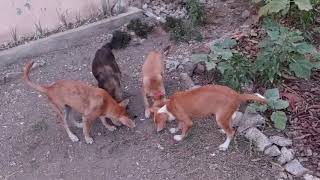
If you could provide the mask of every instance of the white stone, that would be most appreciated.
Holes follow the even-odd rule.
[[[284,146],[281,150],[281,154],[279,158],[278,157],[278,162],[282,164],[287,163],[285,162],[291,161],[294,157],[294,151],[292,149],[288,149],[285,147]]]
[[[291,161],[284,166],[285,170],[295,176],[298,176],[299,177],[305,174],[308,170],[309,169],[304,168],[301,164],[297,159],[295,159]]]
[[[281,153],[278,147],[274,145],[268,148],[264,151],[265,154],[272,157],[276,157],[280,155]]]
[[[270,136],[269,138],[271,142],[279,146],[284,147],[291,146],[292,144],[292,140],[290,139],[279,136]]]
[[[272,144],[269,140],[267,136],[264,135],[261,131],[254,127],[249,129],[248,129],[245,135],[246,138],[252,141],[253,141],[256,146],[258,151],[264,151],[266,147],[271,146]]]

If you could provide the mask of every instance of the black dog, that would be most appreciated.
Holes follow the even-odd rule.
[[[113,52],[112,54],[112,49],[116,49],[125,47],[131,39],[130,35],[124,32],[119,31],[115,31],[112,38],[111,42],[106,44],[96,51],[95,57],[92,63],[92,72],[94,76],[98,82],[98,87],[106,90],[115,100],[119,102],[123,100],[123,94],[120,81],[121,77],[121,72],[116,61]]]

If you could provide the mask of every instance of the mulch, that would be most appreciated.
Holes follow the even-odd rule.
[[[294,143],[294,149],[296,150],[296,154],[305,166],[311,170],[318,172],[320,172],[320,71],[316,71],[318,72],[314,72],[310,80],[305,80],[301,79],[291,80],[285,83],[284,86],[282,96],[289,101],[290,105],[288,113],[289,117],[288,136],[292,138]]]

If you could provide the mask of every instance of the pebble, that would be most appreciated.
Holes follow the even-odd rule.
[[[284,166],[285,170],[295,176],[298,176],[299,177],[305,174],[308,170],[302,166],[300,162],[296,159],[295,159],[291,161]]]
[[[272,157],[276,157],[280,155],[281,153],[279,149],[276,145],[274,145],[268,148],[264,151],[265,154]]]
[[[284,146],[281,150],[281,154],[279,158],[278,157],[278,162],[282,164],[287,163],[285,162],[291,161],[294,157],[294,151],[292,149],[288,149],[285,147]]]
[[[290,139],[279,136],[270,136],[269,138],[271,142],[279,146],[284,147],[291,146],[292,144],[292,140]]]
[[[317,177],[309,174],[306,174],[303,176],[304,180],[320,180],[320,178]]]

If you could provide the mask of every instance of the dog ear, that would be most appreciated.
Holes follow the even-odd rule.
[[[122,101],[118,104],[123,107],[127,107],[127,105],[128,105],[130,100],[128,99],[126,99]]]

